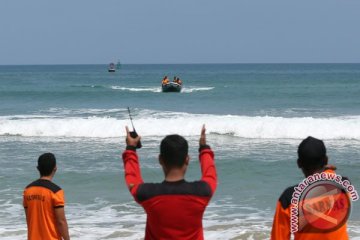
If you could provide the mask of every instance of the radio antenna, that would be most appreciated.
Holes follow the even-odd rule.
[[[131,108],[127,107],[128,112],[131,123],[133,130],[134,131],[136,132],[135,127],[134,127],[131,115],[130,109]]]

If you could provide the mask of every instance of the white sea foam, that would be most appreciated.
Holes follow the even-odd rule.
[[[200,91],[209,91],[214,89],[214,87],[184,87],[182,90],[182,92],[186,93],[190,93]]]
[[[161,92],[161,88],[159,87],[147,88],[143,87],[139,88],[123,87],[119,86],[111,86],[111,89],[118,90],[126,91],[137,92]]]
[[[115,86],[111,86],[111,89],[118,90],[136,92],[151,92],[158,93],[162,91],[161,88],[162,87],[127,87]],[[214,87],[184,87],[181,92],[184,93],[189,93],[201,91],[208,91],[214,89]]]
[[[159,113],[144,111],[137,114],[135,121],[137,131],[143,136],[162,136],[168,134],[177,133],[186,136],[198,135],[199,130],[204,122],[210,134],[230,135],[237,137],[257,139],[301,139],[309,135],[324,139],[347,139],[360,140],[360,116],[356,116],[325,118],[314,118],[310,117],[302,118],[292,118],[261,116],[254,117],[246,116],[224,115],[210,115],[179,113],[169,113],[165,112]],[[120,117],[92,116],[91,117],[85,116],[74,117],[66,116],[23,115],[21,116],[6,116],[0,117],[0,135],[36,136],[53,137],[85,137],[108,138],[124,136],[124,125],[130,125],[129,120]]]
[[[94,203],[84,204],[68,204],[66,208],[66,214],[69,226],[69,231],[72,239],[80,240],[111,239],[117,240],[122,239],[132,240],[143,239],[145,230],[146,217],[141,207],[132,202],[115,204],[96,198]],[[260,240],[269,239],[271,228],[273,212],[266,210],[265,211],[250,207],[242,206],[235,204],[219,204],[215,202],[211,202],[205,213],[203,221],[205,239],[221,240],[226,239],[255,239]],[[24,214],[21,204],[8,203],[0,206],[4,221],[0,222],[0,233],[1,239],[12,240],[26,239],[26,226],[24,218]],[[358,222],[349,222],[348,225],[350,232],[351,239],[360,239],[359,233],[356,229],[359,227]],[[226,214],[225,210],[231,210],[233,214]]]

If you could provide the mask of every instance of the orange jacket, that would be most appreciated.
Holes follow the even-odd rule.
[[[52,182],[48,180],[39,179],[28,185],[25,189],[23,195],[23,205],[27,212],[28,240],[37,240],[41,239],[54,240],[60,240],[61,236],[58,231],[55,216],[55,208],[61,208],[65,206],[64,194],[63,190],[58,186]]]
[[[291,217],[291,206],[293,206],[291,202],[293,194],[295,185],[286,189],[282,194],[278,200],[274,217],[271,235],[271,240],[290,240],[291,234],[291,223],[290,225]],[[303,231],[299,231],[294,233],[294,239],[297,240],[345,240],[349,239],[347,232],[347,227],[345,223],[344,225],[335,230],[330,232],[325,232]],[[307,230],[311,229],[311,225],[307,225],[303,228]],[[328,170],[324,172],[334,172]]]

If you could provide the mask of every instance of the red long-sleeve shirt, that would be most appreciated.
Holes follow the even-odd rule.
[[[201,149],[199,154],[202,176],[201,180],[192,182],[188,182],[184,180],[173,182],[164,181],[161,183],[144,183],[142,179],[140,169],[138,157],[136,151],[132,150],[128,150],[124,151],[123,156],[126,183],[135,200],[143,207],[147,215],[145,238],[146,240],[151,239],[157,240],[166,239],[199,240],[204,239],[203,234],[202,219],[204,211],[216,189],[217,181],[217,177],[214,159],[214,155],[210,147],[206,146]]]

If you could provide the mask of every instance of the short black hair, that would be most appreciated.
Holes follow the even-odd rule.
[[[173,135],[169,135],[164,138],[161,142],[160,147],[160,155],[166,167],[171,168],[177,168],[182,167],[185,163],[186,158],[188,155],[188,143],[186,139],[179,135],[175,134]]]
[[[301,167],[307,170],[315,170],[323,167],[326,163],[327,158],[326,153],[326,148],[323,141],[310,136],[309,136],[301,142],[298,148],[298,156]]]
[[[48,176],[51,174],[54,169],[56,165],[56,159],[54,154],[50,153],[45,153],[41,155],[40,155],[38,159],[38,165],[37,167],[39,171],[41,176]]]

